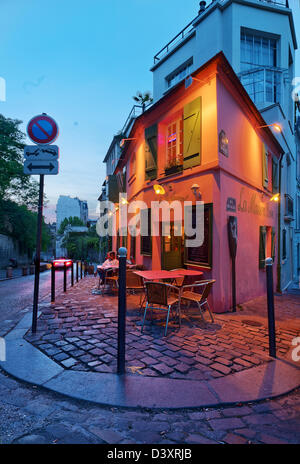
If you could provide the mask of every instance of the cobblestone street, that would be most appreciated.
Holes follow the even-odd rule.
[[[139,297],[131,294],[128,298],[127,325],[127,370],[129,374],[149,376],[161,376],[197,380],[209,380],[244,370],[269,361],[268,350],[268,335],[266,319],[251,318],[246,311],[240,311],[236,314],[215,315],[215,322],[211,323],[206,314],[207,324],[203,323],[196,308],[190,308],[184,312],[181,330],[175,321],[169,323],[168,337],[163,337],[163,329],[165,322],[165,314],[156,314],[152,325],[149,320],[145,331],[141,335],[141,323],[142,315],[138,308]],[[112,295],[96,295],[91,293],[96,281],[92,276],[82,281],[65,295],[61,295],[53,306],[43,306],[36,336],[28,334],[26,338],[63,367],[78,370],[91,370],[99,372],[116,372],[117,336],[117,297]],[[300,326],[290,324],[284,327],[278,326],[277,335],[277,348],[279,357],[286,357],[291,347],[292,339],[300,335]],[[261,303],[260,314],[265,314]],[[294,309],[295,315],[297,310],[296,305]]]
[[[195,444],[300,443],[300,389],[277,399],[218,408],[177,409],[173,410],[129,409],[97,406],[49,392],[37,386],[30,386],[15,380],[0,371],[0,443],[104,444]],[[151,361],[153,375],[185,375],[173,366],[173,372],[162,373],[156,366],[163,363],[167,366],[166,358],[176,359],[180,356],[190,360],[188,375],[197,370],[197,365],[215,376],[229,375],[211,366],[217,363],[216,357],[229,361],[219,365],[233,369],[238,363],[226,354],[231,351],[245,361],[247,347],[253,346],[253,340],[258,352],[255,356],[262,362],[267,361],[266,321],[262,316],[264,301],[258,300],[259,310],[253,301],[241,307],[236,315],[230,314],[216,315],[215,323],[204,327],[195,313],[186,313],[181,331],[171,324],[167,339],[162,338],[162,327],[157,319],[152,326],[148,326],[143,339],[139,334],[141,316],[136,309],[136,296],[128,296],[128,326],[129,340],[128,354],[133,357],[127,361],[129,373],[133,375],[150,375],[141,371],[150,368],[150,363],[137,371],[131,368],[135,365],[141,367],[141,357],[152,356],[142,351],[140,344],[157,345]],[[106,362],[99,359],[108,353],[108,338],[115,343],[116,315],[112,302],[116,297],[92,295],[91,291],[95,283],[93,277],[81,281],[65,295],[59,295],[54,308],[50,311],[47,300],[40,305],[41,316],[37,341],[56,349],[68,356],[58,362],[74,359],[75,363],[66,363],[65,368],[81,368],[90,370],[107,366],[109,370],[115,368],[114,362],[106,358]],[[296,319],[299,308],[296,296],[276,297],[276,309],[279,315],[277,328],[278,346],[281,357],[288,357],[290,338],[299,332]],[[75,346],[78,341],[92,346],[79,347],[85,353],[77,356],[87,356],[91,350],[104,350],[106,354],[92,353],[98,364],[90,366],[90,358],[78,361],[66,346]],[[1,335],[5,335],[22,317],[22,312],[1,324]],[[199,345],[204,358],[199,361],[200,353],[192,348],[200,341],[207,342]],[[98,340],[97,334],[106,334],[105,340]],[[186,343],[186,337],[196,335],[191,342]],[[168,345],[180,346],[180,349],[170,350]],[[288,322],[284,315],[285,307],[289,316]],[[97,332],[92,334],[84,334],[84,330]],[[44,339],[50,335],[54,335],[54,339]],[[103,343],[102,347],[95,347],[96,343]],[[241,368],[249,367],[240,363]],[[235,335],[230,337],[229,330]],[[75,320],[66,321],[70,317]]]
[[[300,391],[295,392],[286,397],[257,404],[252,404],[221,409],[160,411],[142,410],[131,410],[93,406],[86,403],[66,399],[60,396],[48,393],[38,388],[28,387],[0,373],[0,443],[52,443],[57,444],[86,443],[107,443],[111,444],[120,443],[178,444],[227,443],[245,444],[250,443],[300,443]]]

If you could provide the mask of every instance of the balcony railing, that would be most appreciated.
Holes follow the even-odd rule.
[[[157,63],[172,50],[179,44],[195,30],[194,23],[198,18],[205,10],[204,10],[195,18],[183,29],[165,46],[154,56],[154,65]],[[270,4],[276,6],[284,7],[289,8],[289,0],[256,0],[262,3]],[[217,3],[217,0],[212,0],[212,1],[207,8],[211,6],[212,4]],[[224,3],[228,0],[219,0],[219,3]]]
[[[154,56],[154,64],[155,64],[159,61],[166,55],[182,41],[191,33],[195,30],[193,24],[197,17],[196,17],[183,29],[165,46]]]

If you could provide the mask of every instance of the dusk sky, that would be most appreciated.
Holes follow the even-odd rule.
[[[133,104],[132,96],[138,91],[152,90],[152,74],[149,70],[153,62],[153,56],[176,34],[197,15],[200,3],[196,0],[87,0],[53,0],[49,2],[34,0],[0,0],[0,76],[6,80],[7,91],[5,102],[0,101],[0,113],[7,117],[16,118],[24,121],[22,128],[24,132],[28,121],[35,115],[45,112],[58,121],[60,133],[56,143],[60,148],[60,174],[56,176],[46,176],[45,189],[49,204],[45,211],[47,221],[55,219],[55,205],[59,194],[75,196],[88,201],[90,217],[96,217],[97,201],[105,175],[105,166],[102,162],[113,135],[121,129]],[[290,5],[295,11],[295,25],[300,24],[299,0],[290,0]],[[300,59],[297,51],[296,76],[300,76]]]

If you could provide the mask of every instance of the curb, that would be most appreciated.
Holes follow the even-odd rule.
[[[258,402],[287,394],[300,386],[300,368],[286,361],[278,360],[271,361],[263,365],[229,375],[225,377],[207,381],[200,381],[126,375],[86,372],[65,369],[53,361],[23,338],[28,329],[31,319],[30,312],[5,336],[7,356],[6,362],[0,362],[0,367],[8,374],[24,382],[41,387],[52,392],[61,394],[71,399],[82,400],[102,406],[133,408],[167,409],[196,408],[216,408],[241,403]]]

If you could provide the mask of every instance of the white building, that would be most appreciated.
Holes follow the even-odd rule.
[[[62,222],[66,218],[73,217],[77,217],[82,220],[87,225],[88,215],[88,206],[86,201],[83,201],[76,197],[72,198],[69,196],[60,195],[58,200],[56,208],[56,230],[58,231]]]
[[[278,236],[278,253],[280,257],[278,269],[278,290],[284,290],[294,281],[299,281],[300,273],[300,144],[298,151],[295,130],[295,104],[291,96],[293,88],[292,83],[295,72],[295,51],[297,47],[296,34],[292,11],[289,7],[288,0],[214,0],[207,6],[205,1],[201,1],[198,16],[189,24],[154,57],[153,74],[153,90],[154,104],[176,85],[191,74],[218,53],[223,52],[268,124],[280,123],[282,131],[276,135],[285,153],[281,161],[280,178],[280,226]]]

